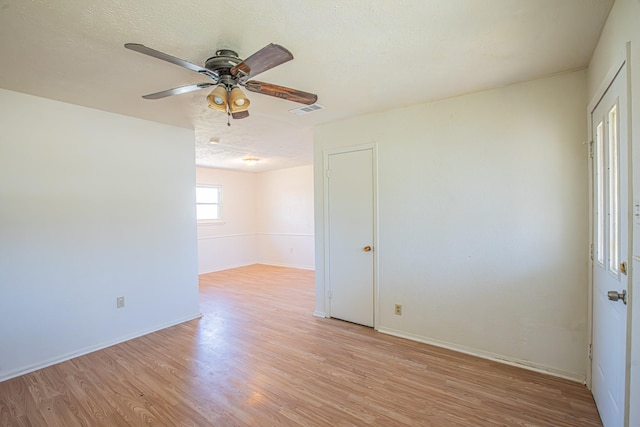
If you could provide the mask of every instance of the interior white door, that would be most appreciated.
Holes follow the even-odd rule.
[[[330,316],[336,318],[372,327],[374,323],[374,258],[373,254],[374,218],[374,182],[373,149],[352,151],[327,155],[328,198],[328,249],[329,308]]]
[[[622,427],[624,422],[627,326],[627,308],[624,296],[628,290],[627,270],[629,265],[629,187],[627,117],[627,86],[626,67],[623,66],[592,113],[593,157],[594,184],[593,189],[594,210],[593,313],[593,341],[592,390],[604,427]]]

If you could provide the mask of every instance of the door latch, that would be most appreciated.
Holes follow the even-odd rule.
[[[628,291],[624,290],[620,293],[614,290],[610,290],[612,291],[608,291],[608,299],[612,301],[617,301],[622,300],[622,301],[626,306],[627,302],[627,292]]]

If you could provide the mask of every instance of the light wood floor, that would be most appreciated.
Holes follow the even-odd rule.
[[[576,427],[601,426],[592,397],[583,385],[375,332],[371,329],[336,320],[314,318],[311,314],[314,307],[313,272],[266,266],[251,266],[201,276],[201,307],[204,317],[11,380],[0,383],[0,426],[223,426],[567,426]]]

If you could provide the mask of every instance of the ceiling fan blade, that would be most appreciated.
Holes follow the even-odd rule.
[[[293,55],[285,48],[279,45],[271,43],[260,50],[256,52],[234,67],[230,71],[232,75],[236,76],[239,72],[245,75],[247,79],[255,76],[274,67],[293,59]]]
[[[217,74],[205,68],[167,54],[137,43],[127,43],[123,46],[126,48],[164,61],[169,62],[187,69],[206,75],[214,80],[218,78]]]
[[[315,103],[317,100],[317,95],[310,93],[277,85],[251,80],[244,84],[245,88],[250,91],[288,100],[291,101],[309,105]]]
[[[182,94],[190,92],[209,87],[214,85],[214,83],[199,83],[175,88],[166,90],[159,92],[146,95],[142,96],[142,98],[147,99],[157,99],[164,98],[169,96]]]
[[[245,110],[240,112],[231,113],[231,115],[233,118],[234,119],[241,119],[245,118],[249,116],[249,112]]]

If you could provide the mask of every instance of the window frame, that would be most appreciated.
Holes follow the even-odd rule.
[[[205,184],[197,183],[195,187],[196,189],[196,220],[199,225],[210,225],[221,224],[225,223],[223,216],[223,190],[221,185]],[[217,203],[205,202],[199,202],[197,195],[197,189],[200,188],[217,189],[218,195],[218,199]],[[202,219],[198,218],[198,206],[202,205],[213,205],[217,206],[218,210],[218,218],[212,219]]]
[[[608,177],[608,167],[605,156],[605,142],[604,119],[598,123],[596,128],[595,143],[595,168],[596,183],[595,187],[596,193],[596,232],[595,234],[596,246],[595,250],[596,254],[596,262],[604,269],[608,257],[607,248],[607,240],[608,224],[606,220],[608,213],[608,202],[606,192],[608,188],[606,181]]]
[[[620,214],[620,182],[619,135],[618,110],[618,99],[615,103],[609,110],[606,117],[606,137],[608,144],[608,204],[609,224],[607,244],[608,246],[608,255],[607,262],[608,271],[616,278],[620,278],[620,241],[621,243],[619,218]]]

